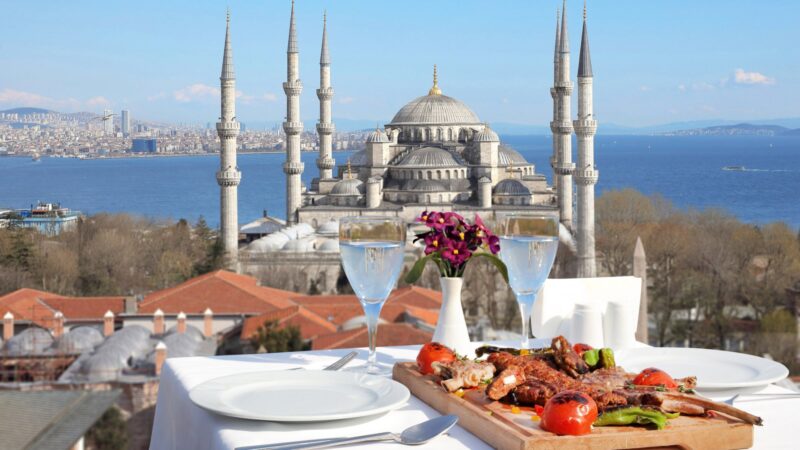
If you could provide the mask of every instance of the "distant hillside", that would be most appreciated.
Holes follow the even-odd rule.
[[[15,114],[25,115],[28,114],[39,114],[54,113],[55,111],[40,108],[28,107],[17,107],[19,108],[14,108],[6,110],[0,111],[0,113]]]
[[[800,129],[790,129],[782,126],[772,125],[756,125],[744,123],[733,125],[721,125],[702,128],[688,129],[659,133],[666,136],[800,136]]]

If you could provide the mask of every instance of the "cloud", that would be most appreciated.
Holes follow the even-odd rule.
[[[679,84],[678,86],[678,90],[682,92],[685,92],[687,89],[685,84]]]
[[[759,72],[748,72],[740,68],[735,70],[734,75],[734,79],[735,83],[739,84],[756,85],[770,85],[775,84],[775,79],[767,76]]]
[[[648,86],[644,85],[643,85],[638,89],[642,92],[645,92],[653,90]]]
[[[262,99],[269,102],[273,102],[277,101],[277,95],[273,93],[265,93],[262,97]]]
[[[95,106],[88,102],[82,102],[74,98],[57,99],[34,93],[7,88],[0,90],[0,104],[4,104],[16,107],[36,107],[61,111],[73,111],[78,110],[87,106]]]
[[[95,96],[97,97],[93,97],[86,101],[87,106],[93,107],[100,106],[106,106],[110,105],[111,102],[109,100],[102,96]]]
[[[354,102],[356,100],[352,97],[347,96],[340,98],[338,100],[339,105],[340,104],[350,104]]]
[[[197,100],[212,98],[219,98],[220,94],[219,88],[214,87],[200,83],[195,83],[173,92],[173,98],[180,102],[191,102]]]

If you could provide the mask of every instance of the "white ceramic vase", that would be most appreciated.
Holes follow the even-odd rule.
[[[474,348],[471,344],[465,319],[461,301],[461,294],[463,283],[463,279],[459,277],[441,277],[440,280],[442,291],[442,303],[435,332],[432,341],[440,343],[452,349],[458,354],[474,358]]]

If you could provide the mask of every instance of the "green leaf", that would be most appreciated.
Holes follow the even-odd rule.
[[[491,253],[485,252],[472,253],[472,257],[483,257],[487,259],[495,266],[502,276],[506,283],[509,283],[508,271],[506,266],[501,259]]]
[[[430,254],[423,257],[418,260],[407,274],[405,278],[405,283],[412,284],[416,282],[422,274],[427,263],[431,259],[434,254]]]

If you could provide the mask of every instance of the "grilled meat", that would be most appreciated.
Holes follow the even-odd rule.
[[[456,360],[449,362],[433,362],[432,367],[435,375],[439,376],[444,380],[440,383],[451,393],[461,388],[470,388],[479,386],[485,380],[492,379],[495,373],[495,366],[488,362],[478,362],[470,360]]]
[[[581,375],[589,372],[589,367],[582,357],[575,352],[567,340],[562,336],[558,336],[552,339],[551,345],[554,359],[558,368],[562,370],[574,378],[577,378]]]

